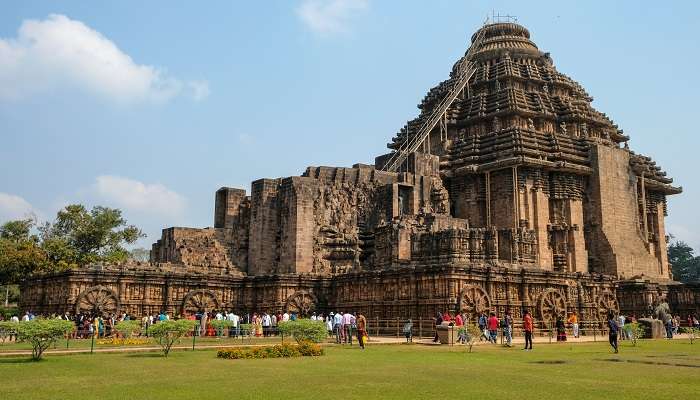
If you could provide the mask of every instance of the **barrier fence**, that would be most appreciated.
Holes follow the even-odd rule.
[[[261,330],[257,330],[249,324],[241,324],[237,327],[226,327],[219,330],[209,327],[202,329],[199,325],[183,337],[179,344],[193,349],[215,346],[265,344],[279,343],[290,339],[283,336],[275,326],[265,327]],[[91,352],[98,348],[124,347],[124,342],[119,340],[119,334],[114,330],[101,335],[86,329],[76,329],[62,340],[55,343],[53,348],[84,349],[90,348]],[[403,338],[406,334],[404,328],[408,320],[404,318],[394,318],[384,319],[376,317],[367,319],[367,332],[369,336]],[[607,341],[608,330],[607,322],[601,321],[579,321],[579,336],[592,337],[595,342],[601,336]],[[411,336],[418,339],[434,338],[436,334],[435,319],[412,319]],[[552,322],[533,320],[533,337],[548,337],[550,342],[555,340],[558,331]],[[154,346],[158,344],[150,338],[147,330],[129,339],[144,346]],[[0,332],[0,348],[13,343],[12,332]],[[524,336],[522,320],[513,323],[511,333],[513,337]],[[498,334],[501,344],[506,340],[503,330],[499,325]],[[329,342],[336,339],[336,331],[330,331],[328,336]],[[566,335],[573,335],[573,328],[566,323]],[[354,342],[357,332],[353,326],[352,333]],[[466,324],[476,324],[475,321],[467,321]],[[125,343],[131,345],[135,343]]]

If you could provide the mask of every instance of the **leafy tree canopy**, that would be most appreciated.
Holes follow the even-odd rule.
[[[686,283],[700,281],[700,257],[694,255],[694,250],[686,243],[682,241],[672,241],[668,247],[668,258],[672,271],[674,279]]]
[[[83,205],[75,204],[66,207],[58,213],[54,223],[48,223],[40,228],[42,239],[47,255],[52,262],[62,262],[70,264],[84,265],[93,262],[101,261],[110,262],[118,262],[126,260],[130,254],[122,244],[132,244],[145,235],[136,226],[128,225],[120,210],[100,206],[94,207],[89,212]]]
[[[74,204],[66,207],[58,212],[54,222],[48,222],[38,228],[39,235],[31,234],[36,222],[32,219],[9,221],[0,226],[0,284],[13,284],[35,273],[53,271],[85,265],[94,262],[105,262],[114,263],[124,261],[130,256],[124,245],[135,242],[144,235],[137,227],[127,224],[120,210],[100,206],[87,210],[84,205]]]

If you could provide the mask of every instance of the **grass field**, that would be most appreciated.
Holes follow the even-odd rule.
[[[16,358],[0,357],[0,399],[72,399],[86,396],[97,399],[329,399],[428,399],[449,396],[453,398],[530,399],[598,399],[603,398],[628,399],[697,398],[700,381],[700,344],[691,345],[686,341],[644,341],[636,348],[624,342],[618,355],[611,354],[606,343],[591,343],[539,345],[531,352],[494,346],[477,346],[471,355],[462,347],[407,345],[375,345],[365,349],[327,346],[325,356],[314,358],[249,360],[218,360],[213,350],[177,351],[166,359],[156,353],[135,353],[49,356],[42,362],[33,362]]]

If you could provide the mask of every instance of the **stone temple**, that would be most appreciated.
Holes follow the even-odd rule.
[[[487,23],[472,36],[468,52],[454,64],[448,79],[431,88],[419,105],[420,113],[393,137],[388,145],[391,153],[377,157],[374,165],[357,164],[352,167],[308,167],[301,176],[256,180],[249,194],[242,189],[224,187],[215,192],[214,227],[203,229],[173,227],[163,230],[162,236],[152,247],[150,263],[93,266],[26,280],[20,306],[40,312],[127,312],[137,315],[165,310],[174,314],[223,308],[247,312],[289,310],[305,314],[335,310],[359,311],[372,318],[429,318],[439,311],[511,311],[517,319],[526,307],[541,321],[551,321],[556,315],[576,310],[583,320],[599,320],[610,309],[642,314],[659,301],[667,301],[675,313],[699,312],[700,287],[674,282],[668,266],[665,225],[666,196],[682,192],[652,159],[629,150],[629,137],[608,117],[591,106],[592,98],[579,84],[556,69],[550,54],[539,50],[526,28],[514,23]]]

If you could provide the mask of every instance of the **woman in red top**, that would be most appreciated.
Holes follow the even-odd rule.
[[[445,312],[443,315],[443,322],[451,322],[452,318],[449,312]]]
[[[456,314],[455,319],[454,317],[455,322],[455,326],[463,326],[463,320],[460,314]]]
[[[491,312],[489,317],[487,321],[487,325],[489,332],[489,341],[495,344],[497,341],[497,336],[499,324],[498,318],[496,316],[494,312]]]
[[[529,311],[525,310],[523,320],[523,328],[525,332],[525,346],[524,350],[531,350],[532,348],[533,321]]]

